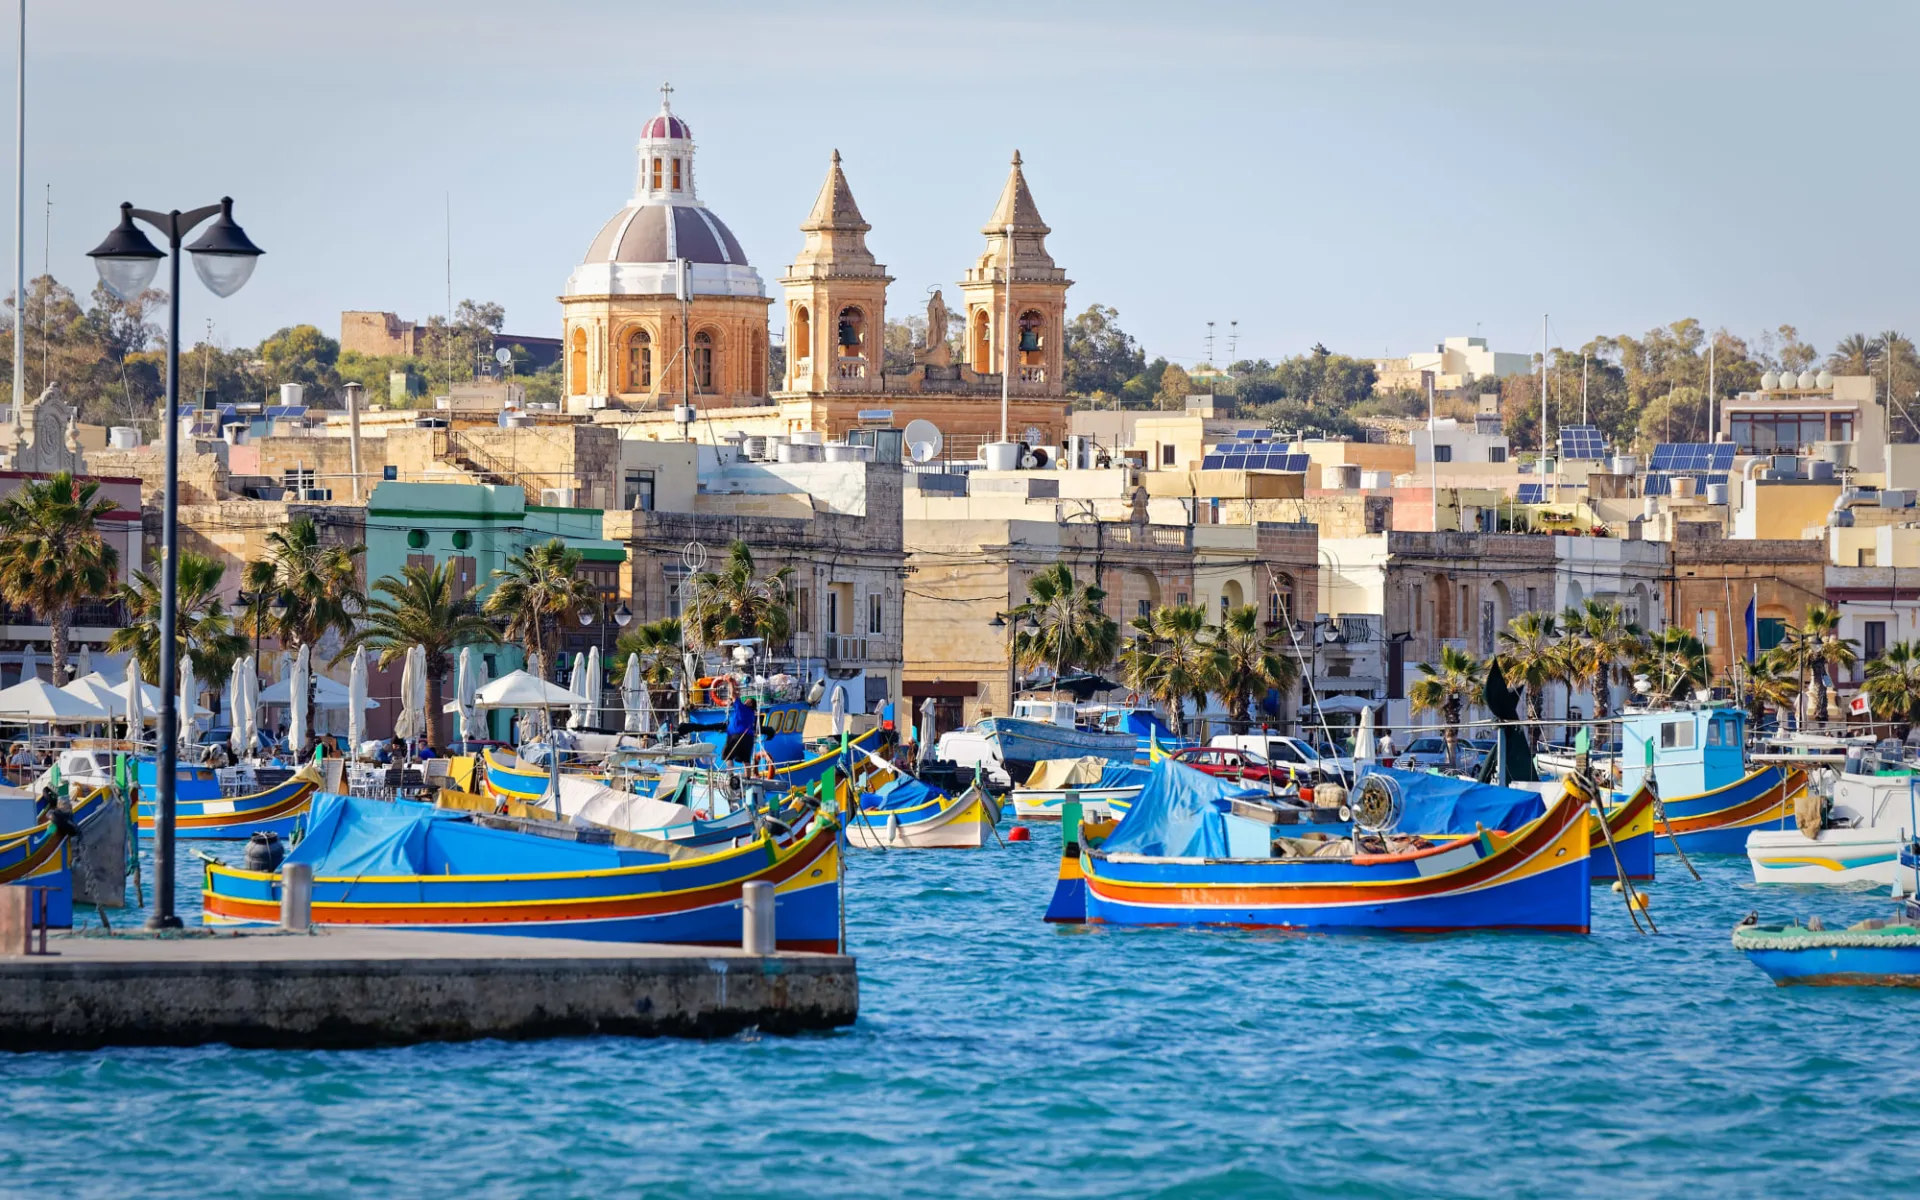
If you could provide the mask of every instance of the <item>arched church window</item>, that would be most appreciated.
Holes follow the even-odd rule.
[[[662,186],[662,160],[658,157],[653,157],[651,167],[651,186],[653,190],[659,190]]]
[[[789,339],[789,354],[798,359],[810,358],[812,349],[809,311],[805,305],[795,307],[791,335]]]
[[[627,391],[649,390],[652,386],[652,353],[650,333],[644,329],[634,332],[629,338],[627,348]]]
[[[1044,359],[1044,315],[1036,310],[1026,310],[1021,313],[1018,325],[1018,349],[1021,366],[1040,365]]]
[[[839,312],[836,340],[840,357],[858,357],[864,354],[865,337],[864,314],[860,308],[848,305]]]
[[[708,331],[703,330],[695,335],[693,340],[692,359],[694,374],[693,384],[696,390],[704,393],[713,391],[714,338]]]
[[[673,190],[678,191],[682,188],[681,159],[677,156],[671,159],[671,186]]]
[[[584,328],[576,327],[572,334],[569,373],[570,395],[584,395],[587,390],[587,335]]]
[[[990,321],[987,312],[983,309],[975,311],[972,335],[972,369],[979,373],[994,373],[996,369],[993,364]]]

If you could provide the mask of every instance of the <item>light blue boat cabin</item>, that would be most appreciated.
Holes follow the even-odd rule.
[[[1621,792],[1629,796],[1640,786],[1651,760],[1657,789],[1664,798],[1696,796],[1732,785],[1745,777],[1744,734],[1745,712],[1733,707],[1707,706],[1695,708],[1626,713],[1622,722]]]

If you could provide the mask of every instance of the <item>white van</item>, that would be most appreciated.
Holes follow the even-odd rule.
[[[1209,746],[1247,751],[1259,754],[1272,766],[1290,768],[1306,783],[1338,780],[1351,773],[1351,764],[1340,760],[1324,759],[1306,742],[1298,738],[1269,732],[1238,735],[1218,735],[1210,739]]]

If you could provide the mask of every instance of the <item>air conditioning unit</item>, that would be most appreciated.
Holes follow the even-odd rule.
[[[575,490],[571,488],[542,488],[540,492],[541,498],[540,504],[545,507],[573,507]]]

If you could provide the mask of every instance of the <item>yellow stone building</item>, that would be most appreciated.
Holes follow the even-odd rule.
[[[857,207],[837,150],[802,230],[802,246],[781,278],[787,341],[786,371],[769,396],[767,370],[771,297],[737,240],[695,191],[693,135],[664,88],[661,109],[642,129],[634,197],[606,223],[569,279],[563,303],[567,410],[661,431],[647,436],[676,437],[670,411],[684,401],[697,409],[729,408],[727,426],[756,433],[817,431],[834,440],[863,425],[902,428],[915,419],[929,420],[943,432],[945,458],[971,459],[981,443],[1006,439],[1057,448],[1068,433],[1064,345],[1068,278],[1045,248],[1048,233],[1015,154],[1002,193],[986,225],[984,250],[959,282],[962,355],[955,361],[947,343],[948,307],[941,292],[927,302],[930,333],[906,363],[887,364],[884,349],[889,276],[865,242],[871,228]]]

